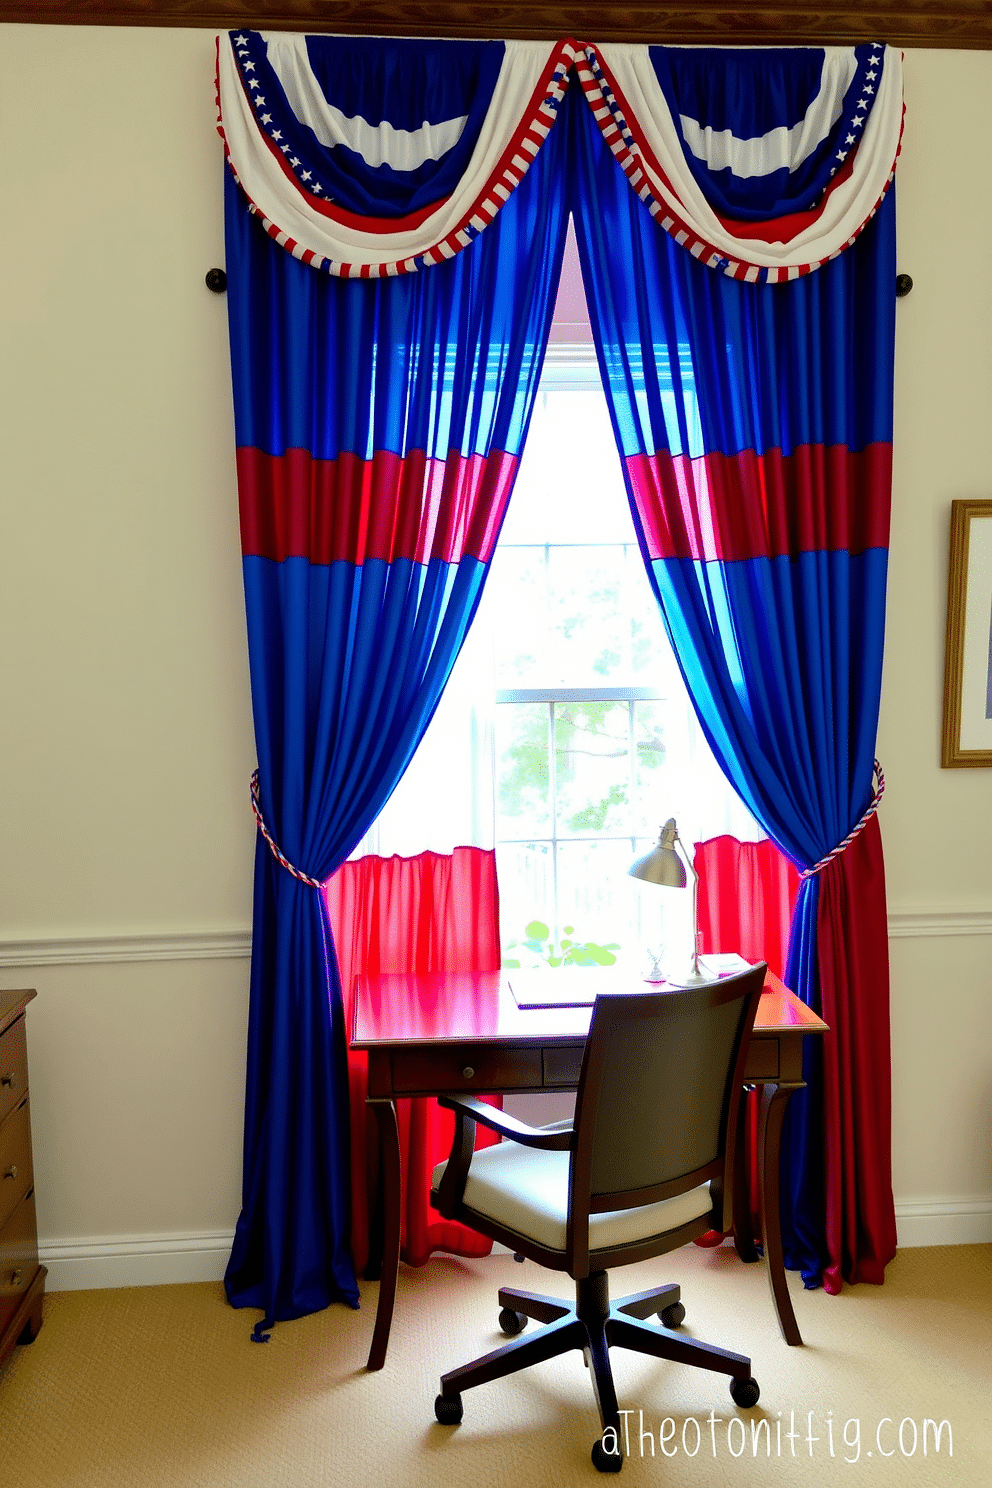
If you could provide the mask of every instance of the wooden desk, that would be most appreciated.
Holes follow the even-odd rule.
[[[373,1338],[367,1368],[378,1371],[385,1361],[394,1302],[400,1245],[400,1158],[395,1099],[460,1091],[509,1093],[546,1090],[573,1090],[577,1084],[591,1008],[520,1009],[514,999],[505,973],[397,974],[357,978],[352,1048],[368,1052],[368,1101],[375,1113],[379,1140],[383,1219],[381,1278]],[[780,1232],[778,1183],[782,1119],[789,1094],[802,1087],[802,1041],[805,1034],[826,1032],[826,1025],[775,977],[768,976],[749,1047],[746,1079],[763,1088],[759,1145],[764,1250],[774,1302],[784,1339],[794,1346],[802,1343],[786,1283]],[[735,1243],[743,1260],[757,1260],[743,1182],[743,1132],[738,1134],[738,1178],[735,1189]],[[611,990],[643,990],[641,980],[592,971],[588,975],[608,977]]]

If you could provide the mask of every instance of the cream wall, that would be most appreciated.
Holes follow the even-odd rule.
[[[906,128],[897,177],[898,267],[915,279],[912,294],[898,303],[891,564],[879,752],[888,786],[881,812],[892,939],[893,1177],[902,1238],[992,1239],[992,902],[992,770],[939,768],[949,513],[952,499],[992,497],[992,124],[987,104],[992,88],[992,53],[935,51],[907,53],[905,70]],[[927,1224],[932,1210],[943,1224]]]
[[[220,143],[214,131],[212,34],[191,30],[0,27],[3,383],[0,446],[0,985],[38,987],[29,1020],[39,1224],[56,1285],[220,1275],[238,1208],[253,824],[246,798],[253,758],[240,570],[224,299],[204,289],[204,271],[223,262]],[[988,1007],[992,943],[992,772],[938,770],[947,515],[952,497],[992,494],[992,281],[988,274],[992,124],[981,106],[992,86],[992,55],[918,52],[907,57],[907,131],[899,178],[900,265],[917,283],[899,309],[895,488],[888,646],[880,748],[889,787],[882,813],[892,924],[895,1187],[904,1242],[992,1237],[992,1133],[989,1037],[976,1032]]]
[[[2,522],[0,526],[0,943],[0,986],[36,986],[29,1033],[39,1229],[58,1284],[221,1273],[239,1205],[253,829],[247,783],[254,763],[241,580],[225,297],[205,289],[205,270],[224,263],[221,142],[215,131],[212,34],[197,31],[7,26],[0,37],[3,255]],[[35,958],[63,964],[10,965]]]

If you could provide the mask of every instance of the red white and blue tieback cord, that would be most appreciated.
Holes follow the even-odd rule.
[[[800,878],[804,880],[822,871],[829,863],[842,854],[861,832],[876,813],[885,788],[885,779],[879,762],[876,757],[873,763],[873,774],[876,784],[872,799],[864,814],[844,839],[814,865],[800,873]]]
[[[304,884],[319,889],[323,887],[321,880],[311,877],[293,865],[285,856],[267,829],[260,807],[259,782],[259,773],[257,769],[252,774],[250,785],[252,807],[258,826],[274,857],[287,871]]]

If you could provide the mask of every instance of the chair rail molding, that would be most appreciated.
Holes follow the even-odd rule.
[[[992,909],[922,909],[918,910],[890,910],[888,914],[888,939],[975,936],[992,935]]]
[[[38,966],[103,964],[126,962],[242,959],[251,955],[251,928],[237,928],[201,931],[182,931],[148,934],[123,934],[66,938],[57,936],[18,940],[0,940],[0,969]]]
[[[574,36],[583,40],[645,42],[782,45],[839,44],[876,40],[907,47],[992,48],[992,8],[983,0],[873,0],[862,8],[846,0],[825,0],[811,8],[797,6],[793,0],[742,0],[730,9],[720,0],[689,0],[681,5],[635,3],[615,8],[590,3],[560,4],[506,0],[484,7],[467,0],[293,0],[104,0],[9,0],[2,15],[7,22],[49,24],[223,28],[247,26],[257,29],[337,32],[343,34],[469,36],[510,38]]]

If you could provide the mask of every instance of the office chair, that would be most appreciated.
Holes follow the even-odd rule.
[[[456,1116],[451,1155],[434,1169],[431,1202],[442,1213],[550,1268],[566,1272],[576,1281],[576,1304],[509,1288],[499,1290],[500,1325],[505,1335],[517,1335],[531,1318],[545,1326],[443,1376],[434,1409],[438,1422],[453,1425],[462,1420],[462,1392],[577,1347],[586,1355],[603,1431],[591,1450],[598,1471],[620,1471],[623,1462],[619,1412],[608,1348],[619,1347],[727,1374],[734,1403],[746,1409],[756,1404],[760,1393],[748,1358],[679,1334],[684,1313],[678,1285],[669,1284],[609,1302],[608,1269],[667,1253],[709,1230],[730,1230],[733,1137],[746,1054],[766,969],[761,964],[740,975],[695,987],[596,997],[580,1073],[573,1121],[535,1129],[470,1096],[438,1097]],[[476,1122],[496,1130],[510,1140],[474,1152]]]

